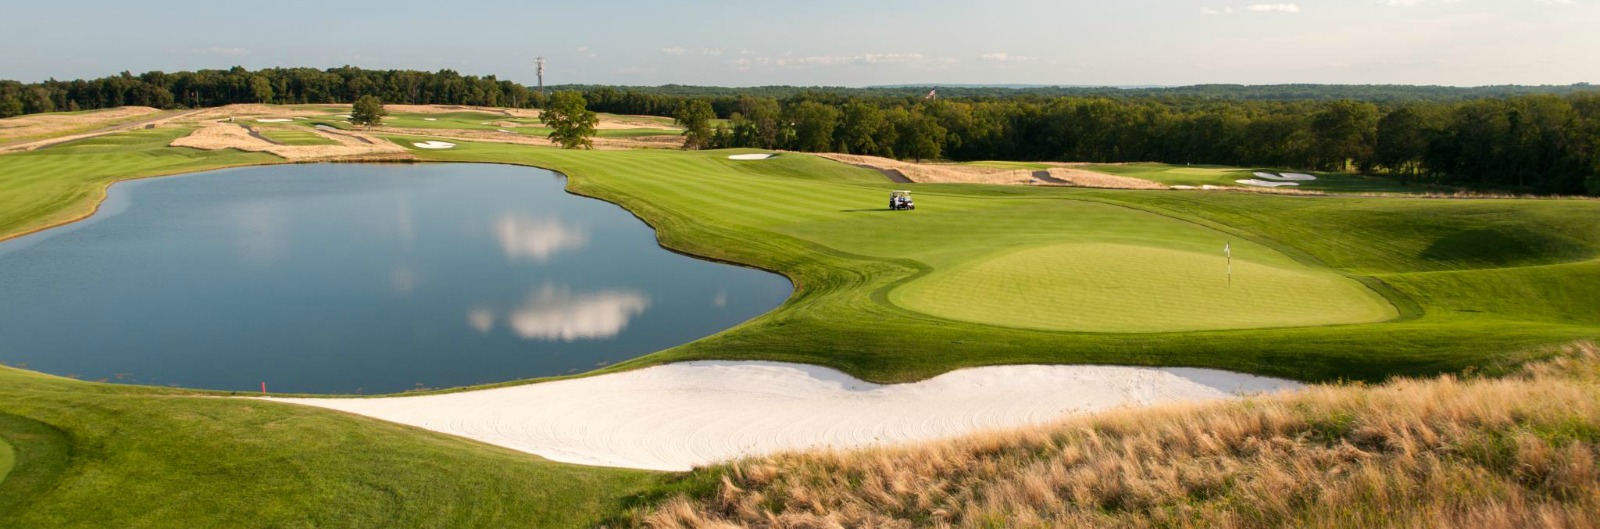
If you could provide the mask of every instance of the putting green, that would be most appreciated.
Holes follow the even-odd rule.
[[[890,299],[902,306],[939,317],[1004,326],[1064,331],[1138,333],[1310,326],[1376,322],[1396,317],[1396,310],[1380,296],[1355,281],[1330,272],[1234,259],[1232,284],[1228,281],[1226,258],[1219,252],[1213,255],[1180,250],[1111,243],[1072,243],[1029,248],[939,271],[895,290]]]

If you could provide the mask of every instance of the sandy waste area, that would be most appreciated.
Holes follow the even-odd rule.
[[[1219,400],[1244,394],[1299,389],[1300,383],[1207,369],[1021,365],[962,369],[916,383],[885,385],[867,383],[830,368],[788,363],[703,361],[664,365],[619,373],[525,385],[436,395],[371,398],[276,398],[272,400],[344,411],[468,438],[569,463],[660,470],[680,470],[741,457],[802,449],[851,448],[932,440],[983,431],[1049,423],[1071,415],[1123,407]]]

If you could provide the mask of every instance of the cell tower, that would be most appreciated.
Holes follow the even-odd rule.
[[[545,60],[543,57],[538,57],[536,60],[539,92],[542,98],[545,94],[543,79]]]

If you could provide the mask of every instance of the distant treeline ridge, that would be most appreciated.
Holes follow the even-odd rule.
[[[1134,89],[1067,87],[1021,88],[941,87],[937,99],[924,98],[930,87],[831,88],[773,87],[729,88],[670,85],[659,87],[558,86],[550,89],[581,91],[592,111],[674,116],[693,106],[706,107],[724,119],[701,144],[713,147],[746,147],[843,152],[913,159],[1115,162],[1146,161],[1381,173],[1413,182],[1461,185],[1542,193],[1600,195],[1600,92],[1586,84],[1563,86],[1446,87],[1351,85],[1202,86]],[[282,68],[249,71],[239,67],[223,71],[125,73],[101,79],[32,83],[0,81],[0,117],[39,112],[82,110],[130,105],[176,108],[246,103],[347,103],[363,95],[375,95],[389,103],[541,107],[545,98],[535,89],[509,81],[442,71]]]

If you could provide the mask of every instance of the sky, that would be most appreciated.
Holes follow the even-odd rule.
[[[0,12],[0,78],[27,81],[102,77],[124,71],[283,66],[446,69],[534,84],[536,56],[547,57],[546,83],[642,85],[679,84],[735,86],[780,85],[864,86],[886,84],[1182,85],[1210,83],[1268,84],[1291,83],[1480,85],[1600,83],[1600,0],[988,0],[766,1],[609,0],[600,2],[355,0],[199,1],[54,0],[50,2],[12,2]]]

